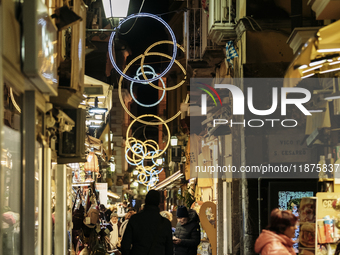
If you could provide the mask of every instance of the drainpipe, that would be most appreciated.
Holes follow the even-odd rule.
[[[249,204],[248,197],[248,183],[244,173],[243,173],[240,181],[240,185],[241,201],[240,200],[242,213],[241,234],[241,255],[247,255],[249,251],[250,243],[251,239],[248,233],[249,233],[248,228],[249,228],[248,219],[249,218],[248,213],[249,207],[248,209]]]
[[[241,230],[241,255],[245,255],[249,254],[251,245],[251,236],[247,233],[250,233],[249,228],[250,223],[249,222],[249,207],[248,186],[248,182],[246,178],[246,172],[241,174],[240,184],[239,189],[240,187],[240,193],[241,197],[240,204],[240,208],[242,213]],[[246,156],[245,135],[245,130],[244,126],[240,125],[240,162],[240,166],[246,166]],[[240,85],[241,91],[244,91],[244,85],[242,80]],[[244,122],[244,116],[238,116],[240,122]]]
[[[218,173],[217,194],[218,194],[217,201],[217,255],[223,255],[224,237],[223,228],[224,230],[224,224],[228,224],[228,222],[223,222],[223,198],[225,194],[223,194],[223,186],[222,173]],[[225,162],[224,163],[225,157],[224,159],[225,151],[225,137],[223,136],[218,136],[218,162],[219,166],[223,166]]]

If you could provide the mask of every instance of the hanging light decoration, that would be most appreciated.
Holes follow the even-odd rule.
[[[180,62],[175,59],[177,54],[177,49],[184,51],[183,47],[177,44],[175,36],[169,25],[162,19],[158,16],[146,13],[139,13],[128,16],[126,19],[120,21],[117,27],[118,31],[124,23],[131,19],[148,17],[154,19],[164,25],[170,34],[172,41],[160,41],[153,44],[147,48],[145,52],[134,59],[127,65],[123,71],[119,69],[114,59],[112,51],[114,38],[117,32],[112,32],[109,42],[108,49],[111,62],[116,71],[121,75],[118,86],[118,93],[121,104],[123,108],[130,116],[133,120],[127,129],[126,134],[125,156],[127,163],[136,167],[132,174],[137,175],[137,182],[132,183],[135,186],[141,184],[145,185],[148,190],[155,185],[159,180],[159,173],[164,170],[162,167],[164,160],[161,156],[167,149],[170,143],[171,134],[167,123],[178,117],[182,113],[180,111],[169,119],[165,120],[155,115],[149,114],[136,117],[129,111],[124,102],[122,95],[122,83],[124,78],[130,81],[130,93],[133,100],[139,105],[143,107],[155,107],[163,100],[166,91],[173,90],[184,84],[187,78],[185,69]],[[167,132],[168,139],[162,151],[157,143],[153,140],[145,138],[144,142],[130,135],[131,126],[137,121],[145,125],[157,126],[164,125]],[[149,85],[158,90],[162,90],[161,96],[156,102],[149,104],[142,103],[137,100],[133,92],[133,87],[136,83],[145,86]],[[174,63],[182,70],[184,77],[179,83],[171,87],[167,87],[162,78],[170,69]],[[161,74],[157,74],[152,66],[148,65],[144,65],[145,57],[149,56],[157,56],[169,59],[169,64]],[[172,56],[158,52],[150,52],[154,47],[162,44],[169,44],[173,45]],[[140,67],[137,69],[135,77],[131,77],[126,74],[129,68],[140,59]],[[160,79],[161,86],[151,83]],[[185,104],[189,102],[189,97],[187,94]],[[149,121],[149,118],[154,118],[158,121]],[[152,165],[145,163],[150,163],[151,159]]]

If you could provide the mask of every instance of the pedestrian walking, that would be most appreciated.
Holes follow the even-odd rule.
[[[158,191],[150,190],[146,196],[144,210],[139,213],[132,216],[131,217],[128,223],[122,240],[121,247],[122,255],[173,255],[171,224],[169,220],[160,215],[160,211],[158,207],[160,202],[160,195]]]
[[[176,226],[176,230],[175,230],[173,239],[174,247],[174,255],[197,255],[197,247],[200,242],[200,228],[197,214],[195,213],[191,214],[190,217],[187,208],[184,206],[179,206],[176,213],[178,222]]]
[[[119,247],[120,246],[119,229],[121,225],[122,224],[118,222],[118,216],[115,212],[111,214],[110,226],[111,225],[112,227],[112,231],[110,233],[110,241],[114,247],[115,248]]]
[[[296,255],[296,254],[293,248],[294,241],[291,239],[295,237],[295,231],[297,228],[296,223],[297,225],[298,218],[290,211],[286,210],[282,211],[276,208],[271,213],[269,221],[269,224],[265,230],[262,230],[262,232],[256,241],[255,246],[255,252],[264,255],[278,254],[283,255]]]

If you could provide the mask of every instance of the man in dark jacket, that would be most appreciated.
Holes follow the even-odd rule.
[[[121,244],[121,249],[122,255],[173,255],[172,237],[171,224],[169,220],[160,215],[160,211],[158,207],[160,202],[160,195],[158,191],[152,190],[147,193],[144,210],[139,213],[132,216],[128,222]]]
[[[173,241],[174,245],[174,255],[197,255],[197,247],[200,242],[200,228],[198,220],[194,214],[190,218],[187,208],[184,206],[179,206],[177,210],[177,219],[178,221],[174,235]]]

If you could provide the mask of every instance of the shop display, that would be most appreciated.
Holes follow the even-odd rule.
[[[299,247],[299,253],[304,254],[331,255],[336,254],[337,246],[340,240],[340,231],[338,223],[339,212],[337,204],[340,197],[340,193],[324,192],[318,192],[315,197],[305,198],[301,198],[300,209],[300,224]]]

